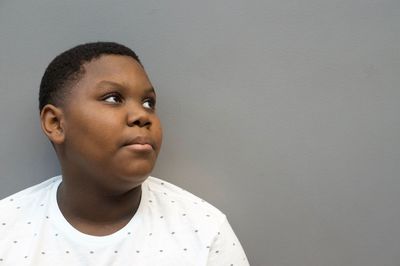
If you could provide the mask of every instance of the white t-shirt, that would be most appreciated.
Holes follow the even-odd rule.
[[[214,265],[218,266],[231,265],[249,265],[245,254],[240,243],[231,228],[224,214],[211,205],[183,189],[154,177],[149,177],[142,185],[142,196],[138,210],[128,224],[118,231],[110,235],[104,236],[93,236],[82,233],[69,224],[62,214],[57,204],[56,195],[57,189],[61,181],[61,176],[57,176],[10,196],[0,201],[0,266],[7,265],[100,265],[171,265],[175,266],[184,265]]]

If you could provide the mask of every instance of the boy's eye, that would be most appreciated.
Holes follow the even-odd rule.
[[[149,98],[145,100],[142,105],[143,105],[144,108],[149,109],[155,109],[155,99],[151,98]]]
[[[121,103],[122,101],[122,97],[119,95],[114,94],[106,96],[105,96],[103,100],[110,103]]]

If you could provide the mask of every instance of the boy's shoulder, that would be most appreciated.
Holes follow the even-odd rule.
[[[46,217],[45,213],[48,209],[49,201],[52,189],[57,183],[61,181],[61,177],[57,176],[13,194],[1,200],[0,201],[0,250],[8,247],[7,244],[13,238],[23,239],[28,237],[33,234],[33,231],[36,226],[41,223],[43,217]]]
[[[155,198],[163,208],[168,209],[173,209],[177,210],[182,211],[188,210],[195,214],[202,216],[209,217],[213,216],[215,218],[219,220],[225,219],[225,214],[215,207],[206,201],[199,197],[186,190],[175,185],[169,182],[156,177],[150,176],[143,185],[145,185],[144,189],[147,189],[150,193],[149,192],[150,201],[152,200],[151,197]]]
[[[11,202],[32,197],[35,197],[42,192],[45,191],[51,187],[56,182],[61,180],[61,176],[55,176],[53,177],[48,179],[42,182],[32,186],[24,189],[18,192],[8,196],[2,199],[0,199],[0,206],[1,206],[8,203],[6,202]]]
[[[14,209],[18,210],[25,206],[36,203],[38,201],[44,200],[47,195],[54,184],[61,181],[61,176],[55,176],[40,183],[27,188],[20,191],[0,200],[0,213],[4,213],[3,211],[7,209]]]

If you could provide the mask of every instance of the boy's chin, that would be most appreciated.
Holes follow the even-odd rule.
[[[113,178],[115,179],[111,180],[108,180],[107,184],[105,184],[105,185],[109,191],[109,192],[118,194],[123,193],[125,193],[133,189],[138,187],[147,179],[149,175],[144,175],[140,176],[118,176]]]
[[[140,185],[148,178],[154,167],[154,162],[149,160],[139,160],[132,162],[116,163],[103,168],[104,170],[96,173],[101,176],[101,181],[103,189],[119,193],[128,191]]]
[[[134,185],[139,185],[145,181],[150,175],[153,168],[153,166],[149,166],[145,168],[135,169],[128,169],[128,171],[120,172],[116,175],[118,180],[123,183],[130,183]]]

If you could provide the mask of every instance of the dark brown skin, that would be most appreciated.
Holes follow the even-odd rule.
[[[162,133],[161,124],[154,107],[156,97],[151,83],[142,66],[131,57],[115,55],[104,55],[84,65],[86,73],[71,89],[62,106],[46,105],[41,111],[41,123],[43,131],[53,143],[61,165],[63,180],[57,192],[57,200],[61,211],[70,224],[83,233],[99,236],[107,235],[116,232],[128,223],[138,208],[141,196],[141,184],[148,177],[154,166],[162,143]],[[138,142],[152,145],[129,145]]]

